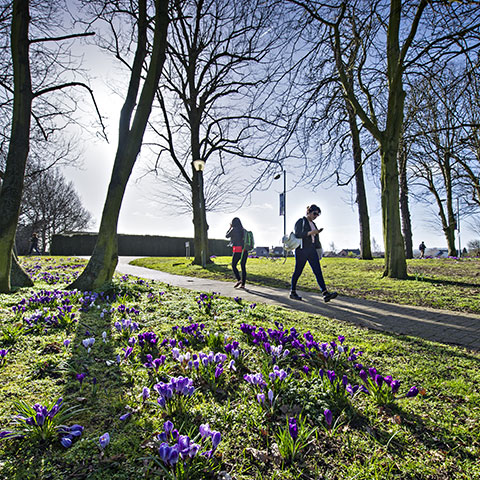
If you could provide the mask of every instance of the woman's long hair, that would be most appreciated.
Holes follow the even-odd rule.
[[[232,228],[239,229],[243,229],[243,226],[239,218],[238,217],[234,217],[236,218],[233,218],[232,223],[231,221]]]

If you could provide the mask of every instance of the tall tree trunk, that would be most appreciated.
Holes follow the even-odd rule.
[[[447,241],[448,251],[448,255],[456,257],[458,254],[455,242],[456,218],[454,210],[452,170],[452,156],[448,149],[445,153],[443,172],[445,180],[446,192],[446,200],[448,224],[444,226],[444,231]]]
[[[362,156],[359,131],[354,110],[350,103],[346,100],[346,106],[348,114],[350,129],[352,140],[354,168],[355,170],[356,192],[356,200],[359,217],[360,241],[361,259],[368,260],[372,260],[372,255],[370,237],[370,230],[368,209],[362,162]]]
[[[29,60],[29,41],[28,36],[30,16],[28,0],[14,0],[11,33],[11,45],[14,80],[14,92],[12,126],[5,173],[0,194],[0,293],[7,293],[11,291],[11,284],[10,279],[12,264],[12,255],[21,202],[25,170],[29,149],[29,143],[32,99],[31,78]]]
[[[448,187],[448,181],[446,181],[447,185],[446,192],[446,205],[445,207],[443,201],[440,197],[440,194],[434,183],[434,178],[432,172],[427,176],[428,186],[429,190],[435,199],[439,210],[439,215],[441,222],[443,231],[447,242],[448,254],[450,256],[457,256],[458,253],[455,244],[455,238],[456,220],[453,208],[452,192]]]
[[[12,263],[10,279],[11,285],[13,287],[30,287],[34,285],[33,281],[30,277],[22,268],[17,259],[13,253],[12,258]]]
[[[210,263],[208,243],[208,227],[206,216],[203,175],[203,171],[196,171],[193,165],[193,161],[201,159],[200,140],[200,134],[201,112],[198,102],[198,91],[195,79],[196,71],[195,64],[191,64],[186,75],[190,93],[189,118],[191,133],[192,171],[192,192],[193,212],[194,234],[194,264],[204,266],[208,263]]]
[[[399,203],[399,189],[397,159],[397,149],[392,141],[392,145],[381,145],[381,177],[382,193],[381,197],[382,201],[382,216],[385,252],[385,268],[383,276],[392,278],[403,279],[407,278],[407,274],[404,243],[403,237],[401,233]]]
[[[399,193],[398,153],[400,138],[403,127],[405,93],[403,87],[403,64],[406,44],[400,51],[399,39],[401,12],[401,0],[391,0],[387,39],[387,73],[389,88],[386,124],[384,132],[378,137],[381,159],[382,215],[383,231],[385,250],[385,267],[383,275],[392,278],[403,279],[407,278],[407,271],[405,254],[404,241],[401,231]],[[416,28],[410,32],[416,32]]]
[[[145,130],[152,107],[153,101],[165,59],[165,54],[167,42],[168,14],[168,0],[155,0],[156,11],[155,16],[155,26],[153,46],[150,63],[131,128],[129,127],[131,117],[135,103],[142,74],[142,66],[146,53],[146,39],[147,25],[145,0],[141,0],[139,4],[140,16],[137,49],[131,75],[128,93],[120,116],[119,139],[114,165],[104,207],[97,241],[92,255],[84,271],[69,287],[84,290],[89,290],[99,288],[111,281],[118,261],[117,227],[120,210],[126,186],[141,147]]]
[[[447,241],[448,255],[453,257],[457,257],[458,255],[458,251],[455,244],[455,223],[451,223],[446,227],[444,229],[444,233]]]
[[[399,148],[399,178],[400,198],[399,196],[402,227],[402,231],[405,243],[405,253],[407,259],[413,259],[413,248],[412,235],[411,220],[409,206],[409,204],[407,174],[407,156],[404,143],[401,140]]]
[[[208,233],[208,226],[206,216],[203,180],[203,172],[193,170],[192,194],[193,208],[194,238],[194,264],[203,266],[211,262],[209,256]]]
[[[368,115],[359,101],[354,90],[342,59],[342,42],[339,26],[345,12],[346,6],[344,2],[336,23],[330,24],[333,28],[335,45],[335,60],[338,74],[348,100],[352,105],[356,114],[377,141],[380,147],[381,165],[381,185],[383,233],[385,249],[385,266],[383,275],[389,277],[403,279],[407,278],[407,271],[403,236],[401,232],[399,197],[399,177],[397,160],[399,140],[403,125],[403,113],[405,94],[403,87],[403,71],[406,54],[417,31],[419,21],[427,4],[427,0],[420,0],[411,30],[401,50],[399,41],[402,0],[390,0],[390,9],[387,34],[387,62],[388,100],[386,125],[384,131],[380,129],[375,115]]]

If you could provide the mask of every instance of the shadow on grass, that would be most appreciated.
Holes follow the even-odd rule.
[[[408,275],[407,281],[421,282],[430,284],[435,285],[452,286],[468,288],[480,288],[480,283],[474,283],[464,282],[452,280],[447,280],[430,278],[422,276],[416,276]]]
[[[247,261],[247,283],[256,285],[261,286],[265,286],[286,289],[290,289],[290,280],[286,281],[279,279],[272,278],[271,276],[267,276],[258,274],[248,273],[248,263]],[[214,264],[212,265],[208,265],[204,268],[212,273],[221,274],[225,281],[234,281],[234,276],[230,265],[222,265]],[[223,280],[218,278],[214,278],[211,280]]]
[[[51,479],[70,478],[111,478],[112,468],[117,469],[117,460],[113,467],[108,456],[102,456],[98,442],[98,432],[111,434],[118,429],[120,411],[119,406],[126,382],[116,361],[116,354],[111,336],[112,316],[108,314],[99,315],[103,308],[110,308],[110,303],[101,303],[92,304],[87,311],[77,313],[77,322],[72,333],[65,336],[71,341],[68,347],[71,356],[58,364],[56,371],[48,372],[48,377],[59,378],[58,383],[63,385],[63,392],[58,396],[63,398],[64,408],[77,407],[83,409],[79,414],[68,420],[67,425],[79,424],[85,427],[80,440],[74,439],[71,449],[64,449],[57,440],[47,445],[33,446],[25,450],[21,462],[17,462],[17,467],[13,479],[18,480],[47,478]],[[96,338],[89,354],[81,342],[88,338]],[[104,330],[108,335],[106,344],[101,340]],[[86,375],[81,383],[77,378],[77,373]],[[92,476],[93,469],[98,477]],[[14,457],[18,459],[17,451]]]

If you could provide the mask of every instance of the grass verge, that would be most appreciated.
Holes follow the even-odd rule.
[[[23,437],[1,439],[0,477],[12,479],[129,479],[133,478],[248,479],[468,479],[480,477],[480,356],[465,350],[407,337],[368,331],[319,316],[183,290],[127,276],[119,277],[103,293],[68,292],[62,288],[82,264],[73,260],[52,259],[40,262],[29,258],[30,268],[40,279],[35,287],[0,297],[0,349],[9,351],[0,358],[0,436],[7,437],[19,429],[17,400],[22,400],[28,405],[54,403],[60,396],[67,407],[79,408],[78,414],[67,421],[66,426],[80,425],[84,430],[65,447],[65,429],[53,429],[52,435],[39,436],[41,417],[31,419]],[[171,378],[191,378],[194,394],[177,395]],[[165,443],[181,450],[180,455],[167,457]],[[165,434],[165,424],[170,421],[179,432]],[[397,394],[391,395],[393,380],[401,381]],[[405,399],[412,386],[421,394]],[[49,266],[48,275],[41,274]]]

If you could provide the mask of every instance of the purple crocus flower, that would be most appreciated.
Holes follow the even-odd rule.
[[[265,401],[265,394],[261,393],[258,393],[257,395],[257,399],[258,403],[263,404]]]
[[[169,456],[169,461],[168,459],[170,465],[176,464],[178,461],[179,455],[178,448],[176,445],[172,447],[171,448]]]
[[[370,393],[368,389],[363,385],[361,385],[360,388],[360,390],[368,395],[370,395]]]
[[[68,436],[66,436],[60,439],[60,443],[61,443],[63,447],[67,448],[71,447],[72,443],[72,439]]]
[[[91,337],[89,338],[85,338],[87,339],[82,340],[82,344],[89,352],[89,349],[93,346],[95,342],[95,338]]]
[[[79,382],[81,386],[83,382],[83,381],[86,376],[86,374],[84,373],[79,373],[81,374],[76,374],[76,378]]]
[[[376,384],[377,384],[380,389],[384,381],[384,378],[380,375],[376,374],[374,379]]]
[[[80,425],[76,424],[75,424],[70,427],[69,427],[68,431],[69,435],[71,435],[75,437],[81,436],[82,433],[84,429],[84,427]]]
[[[346,387],[346,391],[353,397],[354,394],[358,391],[359,387],[359,385],[354,385],[348,384]]]
[[[132,414],[132,412],[128,412],[124,414],[119,417],[119,418],[121,421],[125,421],[129,419]]]
[[[332,423],[333,419],[333,417],[332,413],[330,409],[325,409],[324,412],[325,419],[328,426],[330,427]]]
[[[171,447],[167,443],[163,442],[159,447],[158,451],[160,459],[165,463],[168,463],[169,460]]]
[[[129,346],[131,347],[121,349],[125,352],[124,356],[124,359],[127,359],[129,357],[133,350],[133,347]]]
[[[190,444],[190,448],[188,454],[188,455],[190,458],[194,458],[198,453],[198,452],[200,449],[200,445],[196,444]]]
[[[359,375],[361,379],[365,382],[367,382],[368,376],[367,372],[366,371],[362,369],[361,371],[360,369]]]
[[[51,418],[52,418],[57,414],[60,409],[63,399],[60,397],[55,404],[48,413],[48,417]]]
[[[142,401],[144,402],[149,398],[150,394],[150,389],[147,387],[143,387],[142,394]]]
[[[178,439],[178,440],[177,444],[182,455],[188,455],[190,448],[190,438],[186,435],[180,435]]]
[[[298,428],[297,423],[295,418],[291,417],[289,420],[288,424],[289,432],[291,436],[291,437],[294,441],[297,439],[298,435]]]
[[[68,347],[68,346],[71,342],[71,340],[67,339],[65,339],[63,343],[64,346],[67,347]]]
[[[110,436],[108,432],[106,432],[106,433],[99,437],[99,444],[102,450],[106,448],[110,442]]]
[[[400,387],[400,381],[398,380],[393,380],[391,383],[391,390],[393,394],[396,394],[398,391]]]
[[[408,398],[412,398],[418,395],[419,391],[418,387],[414,386],[412,386],[405,396]]]
[[[174,426],[173,423],[169,420],[164,423],[164,430],[166,434],[170,433],[173,429]]]
[[[199,428],[199,431],[202,438],[204,438],[207,436],[211,435],[212,432],[209,426],[209,424],[201,424]]]
[[[39,411],[36,415],[36,423],[38,426],[42,426],[44,424],[46,415],[45,414],[43,411]]]
[[[215,450],[219,444],[221,440],[221,436],[220,432],[216,431],[214,432],[212,432],[212,442],[213,450]]]
[[[162,355],[158,358],[153,360],[153,364],[156,372],[157,370],[158,372],[159,367],[164,364],[165,360],[166,360],[166,356],[164,355]]]
[[[271,404],[272,402],[273,404],[274,394],[274,393],[272,389],[269,389],[268,392],[268,398]]]
[[[384,376],[383,379],[384,383],[385,383],[389,386],[391,386],[392,380],[393,382],[393,377],[390,375],[386,375],[388,376]]]

